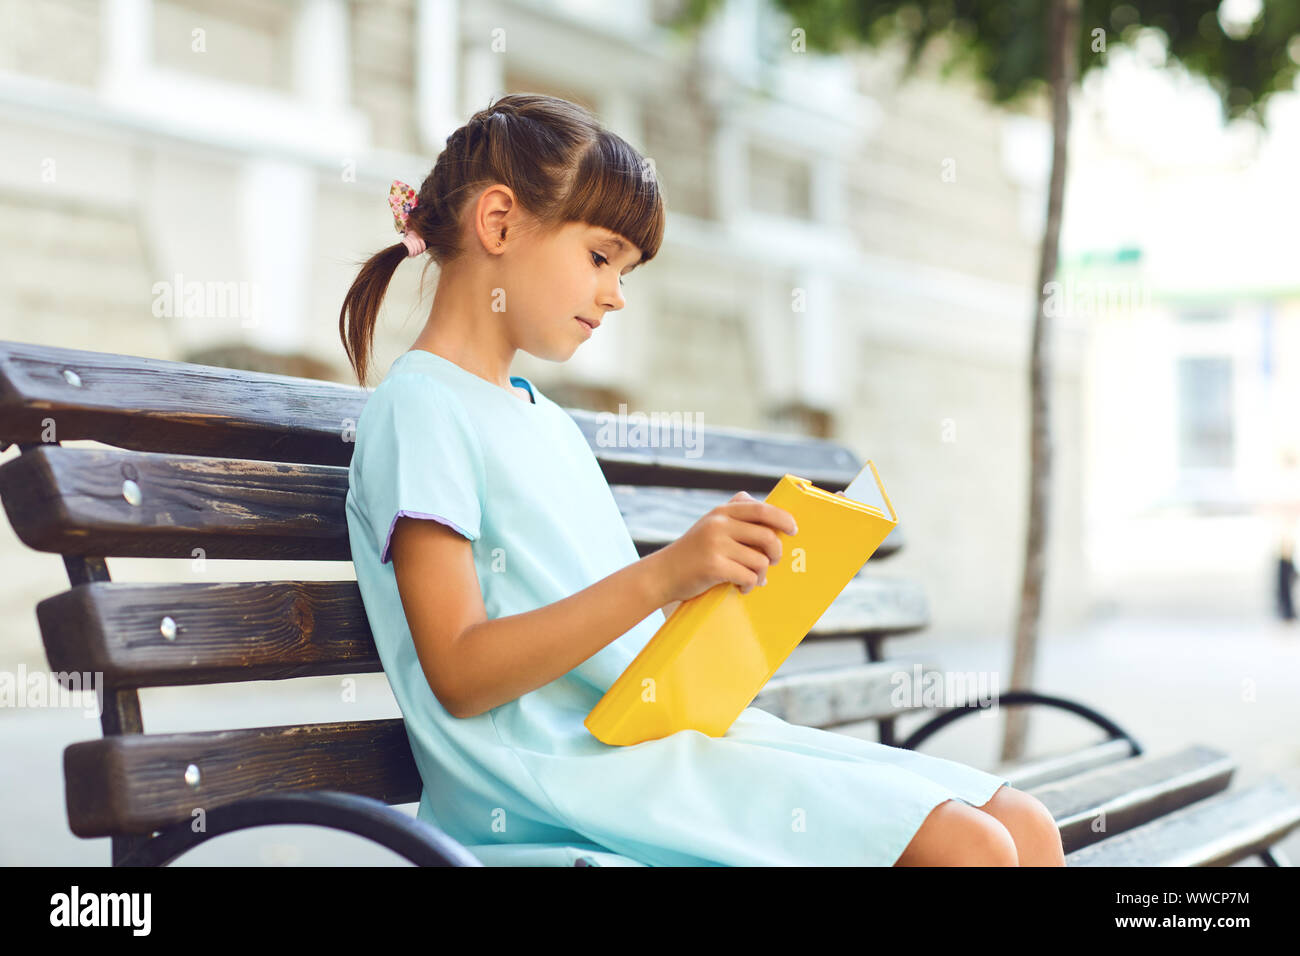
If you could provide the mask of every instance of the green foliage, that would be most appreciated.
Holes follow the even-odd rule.
[[[1049,0],[769,0],[788,16],[792,29],[801,29],[808,50],[843,53],[853,48],[900,41],[907,45],[910,71],[931,42],[942,37],[947,47],[944,70],[967,69],[985,83],[991,100],[1009,105],[1043,90],[1046,84]],[[1160,31],[1167,50],[1167,66],[1177,63],[1208,80],[1219,95],[1225,118],[1247,117],[1263,124],[1263,106],[1272,93],[1291,89],[1300,66],[1300,0],[1262,0],[1262,13],[1243,35],[1229,36],[1219,22],[1219,0],[1081,0],[1077,59],[1080,77],[1106,63],[1109,52],[1118,45],[1133,45],[1145,29]],[[722,6],[724,0],[683,0],[676,28],[689,31]]]

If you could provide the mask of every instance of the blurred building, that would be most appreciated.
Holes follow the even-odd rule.
[[[826,58],[791,50],[790,28],[761,0],[734,0],[696,43],[668,32],[670,1],[383,0],[35,0],[8,5],[0,52],[0,232],[7,268],[0,277],[0,337],[350,380],[337,330],[339,305],[360,261],[395,238],[385,195],[393,178],[420,183],[452,130],[494,97],[513,90],[553,93],[583,103],[654,161],[669,201],[669,230],[658,260],[626,281],[627,305],[564,366],[520,354],[516,367],[562,404],[592,408],[701,412],[707,424],[780,429],[833,437],[876,462],[903,523],[908,548],[879,572],[922,579],[931,598],[936,632],[1006,638],[1017,611],[1026,518],[1030,331],[1047,162],[1047,135],[1041,120],[1010,117],[988,106],[973,87],[926,73],[903,85],[890,54]],[[1081,323],[1067,317],[1056,327],[1056,438],[1046,626],[1074,624],[1088,607],[1081,524]],[[436,270],[404,264],[393,283],[377,340],[379,373],[417,336],[431,302]],[[3,557],[14,581],[27,555],[12,540]],[[222,295],[195,303],[179,293],[194,281]]]
[[[1297,279],[1294,209],[1300,208],[1294,161],[1300,147],[1300,96],[1283,94],[1270,103],[1268,132],[1243,122],[1223,128],[1217,96],[1205,85],[1181,74],[1154,71],[1139,52],[1113,54],[1106,72],[1089,76],[1077,111],[1066,216],[1073,248],[1062,269],[1062,304],[1088,327],[1084,364],[1086,550],[1094,598],[1103,609],[1261,618],[1272,613],[1279,555],[1300,521],[1300,471],[1290,462],[1300,451],[1300,283]]]

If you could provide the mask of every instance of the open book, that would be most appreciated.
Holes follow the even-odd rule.
[[[734,583],[721,583],[679,605],[589,713],[584,724],[596,738],[609,745],[631,745],[690,728],[717,738],[725,733],[893,529],[898,521],[873,462],[868,462],[842,495],[828,492],[793,474],[784,475],[764,500],[793,515],[799,531],[793,536],[782,535],[782,558],[767,569],[767,583],[742,594]],[[889,515],[876,506],[863,499],[882,501]]]

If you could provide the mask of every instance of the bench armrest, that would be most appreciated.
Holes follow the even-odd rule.
[[[343,792],[322,790],[256,796],[210,809],[206,815],[206,830],[194,833],[188,821],[166,827],[131,849],[115,866],[156,866],[167,865],[192,848],[218,835],[259,826],[293,824],[322,826],[363,836],[397,853],[418,866],[483,866],[481,862],[460,844],[438,829],[374,798]]]

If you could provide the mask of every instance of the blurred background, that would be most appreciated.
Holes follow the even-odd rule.
[[[700,413],[705,423],[830,437],[876,463],[906,530],[906,547],[879,572],[922,581],[931,605],[931,627],[902,641],[953,668],[1008,671],[1024,556],[1029,466],[1029,351],[1052,146],[1047,96],[998,106],[974,79],[925,56],[907,79],[901,45],[832,53],[791,52],[791,19],[768,0],[724,0],[697,31],[672,29],[683,3],[659,0],[0,0],[0,338],[329,379],[354,384],[338,334],[338,307],[362,260],[395,239],[386,193],[394,177],[418,186],[453,130],[505,92],[544,92],[580,102],[653,161],[669,204],[661,254],[625,281],[626,304],[564,365],[520,353],[514,369],[566,407]],[[1266,101],[1266,124],[1224,119],[1215,89],[1170,61],[1159,30],[1143,30],[1112,47],[1074,91],[1052,351],[1053,477],[1037,687],[1096,705],[1154,750],[1195,741],[1224,747],[1242,762],[1239,776],[1300,768],[1300,634],[1283,590],[1300,512],[1299,98],[1292,84]],[[0,706],[0,863],[107,863],[108,840],[77,841],[63,817],[61,747],[100,732],[78,715]],[[142,691],[147,731],[338,719],[337,680],[283,682],[274,699],[232,686],[205,708],[161,688]],[[68,586],[59,556],[32,552],[0,526],[0,669],[46,668],[33,605]],[[225,836],[178,863],[388,861],[389,853],[323,832],[314,842],[286,830]],[[377,336],[377,380],[422,329],[438,273],[406,263],[392,282]],[[994,759],[995,724],[973,720],[924,749],[985,767]],[[212,563],[230,579],[337,577],[351,569]],[[232,291],[219,310],[162,302],[158,289],[196,282]],[[179,580],[183,564],[109,559],[114,580]],[[789,668],[860,658],[860,643],[799,648]],[[347,716],[397,714],[381,674]],[[1067,720],[1035,720],[1034,749],[1054,749],[1080,729]],[[1218,26],[1249,32],[1263,5],[1224,0]]]

